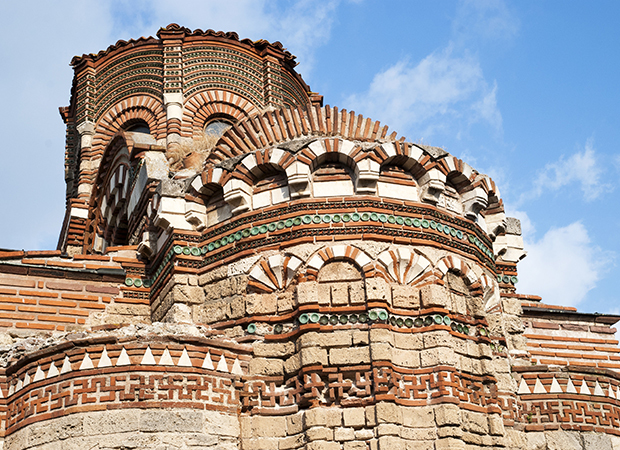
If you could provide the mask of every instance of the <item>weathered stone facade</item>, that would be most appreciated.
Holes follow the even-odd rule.
[[[234,33],[192,31],[170,24],[155,37],[117,43],[106,51],[73,59],[75,75],[70,107],[60,109],[67,128],[66,169],[68,208],[57,251],[0,251],[0,423],[4,449],[231,449],[422,450],[502,448],[511,449],[620,449],[620,352],[611,327],[620,317],[580,313],[574,309],[543,304],[540,298],[516,293],[517,263],[524,255],[519,221],[507,217],[495,182],[441,149],[407,142],[373,120],[322,103],[294,70],[294,58],[278,44],[240,40]]]

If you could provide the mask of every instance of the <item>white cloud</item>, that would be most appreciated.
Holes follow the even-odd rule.
[[[502,130],[502,117],[497,105],[497,100],[496,96],[497,92],[497,84],[495,81],[492,89],[487,91],[485,95],[472,105],[472,109],[474,112],[474,119],[481,119],[489,123],[494,128],[497,130]]]
[[[586,299],[588,292],[593,289],[606,271],[613,260],[613,254],[593,245],[587,230],[581,222],[575,222],[567,226],[548,230],[542,238],[536,241],[528,238],[531,229],[524,233],[525,245],[528,256],[519,263],[519,284],[518,288],[521,293],[540,295],[544,303],[575,306]]]
[[[520,22],[515,13],[510,10],[504,1],[500,0],[464,0],[460,4],[452,24],[453,33],[459,41],[467,41],[477,38],[481,38],[488,41],[506,40],[516,37],[520,27]]]
[[[434,52],[415,65],[404,59],[376,75],[365,93],[352,95],[344,103],[356,111],[373,118],[379,118],[392,128],[403,132],[411,130],[424,139],[428,139],[438,128],[445,128],[457,121],[463,126],[472,121],[485,120],[494,126],[501,125],[501,115],[496,106],[495,95],[496,87],[489,88],[477,59],[468,55],[454,57],[451,46],[442,51]],[[476,112],[472,117],[471,110]]]
[[[233,2],[206,2],[202,0],[184,1],[181,7],[178,3],[166,0],[144,1],[126,0],[113,6],[117,32],[121,35],[135,36],[153,34],[161,27],[174,22],[191,29],[214,29],[218,31],[235,31],[240,38],[263,39],[273,41],[280,40],[295,55],[303,68],[299,70],[306,75],[313,65],[316,50],[329,39],[334,16],[334,11],[340,1],[334,0],[318,2],[310,0],[301,0],[287,2],[285,8],[265,0],[237,0]]]
[[[588,201],[594,200],[611,187],[602,181],[603,170],[593,145],[593,139],[588,139],[583,151],[579,151],[571,155],[567,158],[563,156],[557,161],[546,165],[544,169],[539,173],[534,182],[532,191],[524,194],[525,198],[538,197],[548,190],[556,191],[573,183],[578,183],[583,193],[584,198]]]

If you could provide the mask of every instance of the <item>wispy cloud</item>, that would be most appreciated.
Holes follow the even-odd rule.
[[[117,32],[134,36],[154,34],[159,27],[175,22],[191,29],[212,29],[237,32],[241,38],[266,39],[271,41],[282,40],[289,50],[297,56],[305,76],[312,69],[315,58],[315,51],[329,40],[334,16],[334,12],[340,0],[317,2],[309,0],[299,0],[283,4],[261,0],[237,0],[233,2],[206,2],[201,0],[185,1],[182,8],[176,3],[165,0],[143,1],[125,0],[112,4]]]
[[[424,139],[430,137],[437,129],[446,128],[451,123],[458,120],[462,125],[481,120],[487,121],[496,127],[501,125],[501,116],[496,104],[497,85],[490,88],[484,78],[482,70],[477,59],[469,55],[455,56],[450,47],[429,55],[417,64],[413,64],[407,59],[402,60],[385,70],[377,74],[366,92],[352,95],[346,100],[345,104],[358,112],[378,118],[398,130],[407,131],[411,130]]]
[[[504,1],[500,0],[465,0],[460,2],[457,12],[452,24],[452,30],[456,40],[466,43],[474,39],[480,39],[493,42],[500,40],[506,40],[514,38],[518,33],[520,26],[520,20]]]
[[[579,221],[560,228],[550,228],[539,241],[528,238],[528,230],[524,230],[525,242],[525,248],[528,253],[527,257],[519,263],[519,291],[523,293],[541,295],[544,303],[576,306],[585,300],[589,291],[596,287],[597,283],[610,268],[614,258],[614,253],[603,250],[592,243],[588,232],[584,225]],[[526,227],[532,227],[531,222],[525,222]],[[523,226],[523,213],[521,216]]]
[[[578,151],[567,157],[562,156],[556,161],[548,164],[539,172],[534,181],[532,190],[523,194],[520,200],[522,202],[529,199],[538,197],[547,191],[555,191],[575,183],[579,185],[585,200],[593,201],[612,187],[603,180],[604,169],[594,147],[594,141],[590,137],[582,150]]]
[[[402,58],[396,63],[376,74],[367,90],[350,95],[345,101],[345,105],[365,115],[385,121],[391,127],[413,139],[432,140],[433,136],[442,133],[450,133],[459,140],[473,124],[480,123],[490,126],[499,137],[502,133],[502,118],[497,97],[499,89],[497,83],[486,79],[479,58],[469,49],[473,41],[495,41],[515,36],[519,28],[519,21],[502,0],[485,0],[481,1],[462,1],[458,7],[452,25],[452,36],[448,45],[431,53],[420,61],[412,61],[407,57]]]
[[[478,119],[486,121],[497,130],[502,130],[502,117],[497,105],[497,100],[496,96],[497,92],[497,83],[494,81],[492,89],[485,89],[485,92],[481,98],[472,105],[472,109],[474,113],[473,120]]]

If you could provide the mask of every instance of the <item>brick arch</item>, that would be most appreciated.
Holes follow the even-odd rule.
[[[91,196],[89,208],[89,216],[87,222],[84,243],[86,249],[90,250],[94,248],[96,235],[107,239],[111,236],[115,238],[107,243],[111,244],[117,243],[116,227],[110,228],[107,218],[109,211],[117,211],[112,215],[113,219],[123,214],[129,192],[131,171],[131,148],[133,143],[121,133],[115,136],[105,152],[98,170],[95,182],[96,188]]]
[[[462,278],[470,289],[476,289],[480,287],[480,281],[467,262],[456,256],[451,255],[443,258],[435,265],[435,270],[441,273],[443,279],[450,270]]]
[[[427,274],[430,273],[431,267],[430,261],[423,255],[406,247],[397,247],[397,248],[384,251],[377,258],[380,264],[377,264],[377,271],[383,274],[383,277],[389,281],[393,281],[402,284],[415,284],[425,279]]]
[[[292,281],[298,268],[302,265],[302,261],[294,255],[285,255],[277,254],[261,260],[255,264],[248,274],[249,278],[248,285],[254,289],[260,291],[271,292],[286,289]]]
[[[407,142],[388,142],[376,147],[375,151],[378,157],[380,166],[394,165],[400,167],[404,170],[411,173],[417,181],[430,169],[429,162],[432,162],[430,155],[420,146]]]
[[[287,163],[289,160],[289,153],[280,149],[266,149],[262,150],[258,150],[245,156],[234,168],[230,175],[233,178],[245,179],[249,184],[253,183],[261,179],[265,174],[274,170],[286,173]]]
[[[206,168],[200,175],[196,176],[191,183],[191,187],[199,194],[209,197],[215,192],[223,188],[226,181],[230,178],[230,174],[224,172],[222,168],[218,168],[210,166]]]
[[[156,139],[160,139],[165,138],[166,128],[166,114],[163,106],[161,100],[146,95],[143,95],[122,100],[103,114],[97,123],[93,140],[93,151],[102,150],[106,144],[126,124],[139,119],[144,121],[148,124],[152,136]]]
[[[250,116],[258,113],[256,106],[246,99],[238,95],[227,91],[218,90],[216,91],[203,91],[196,94],[185,101],[181,130],[181,135],[185,137],[191,137],[203,130],[206,123],[212,116],[227,117],[232,118],[238,122],[245,120]]]
[[[375,272],[375,267],[373,261],[368,254],[358,248],[348,245],[341,244],[325,247],[315,253],[306,263],[306,276],[310,279],[316,279],[321,268],[327,263],[332,261],[345,260],[351,262],[360,268],[365,277],[374,276]]]
[[[380,123],[345,110],[339,111],[337,107],[328,106],[322,108],[318,106],[308,109],[300,107],[292,108],[283,108],[273,111],[265,111],[245,119],[225,133],[207,159],[207,163],[216,164],[230,158],[268,147],[276,147],[280,144],[289,141],[301,141],[305,139],[315,139],[319,137],[338,137],[347,140],[365,142],[374,142],[378,139],[396,139],[395,131],[388,137],[388,126],[381,127]]]

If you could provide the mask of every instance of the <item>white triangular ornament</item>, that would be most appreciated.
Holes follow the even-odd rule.
[[[212,370],[214,370],[214,368],[212,360],[208,351],[207,354],[205,356],[202,366],[203,369]]]
[[[105,346],[99,359],[97,367],[99,368],[110,367],[112,366],[112,363],[107,352],[107,348]]]
[[[585,395],[591,395],[591,392],[587,384],[585,378],[582,382],[579,393]]]
[[[26,373],[24,380],[23,386],[25,387],[26,386],[29,384],[30,384],[30,377],[28,373]]]
[[[20,379],[18,379],[18,382],[17,382],[15,390],[18,391],[22,389],[23,385],[22,380]]]
[[[14,394],[15,390],[15,387],[12,383],[9,388],[8,395],[9,397]]]
[[[243,372],[239,362],[238,358],[236,358],[232,366],[231,373],[237,375],[243,375]]]
[[[538,377],[537,376],[534,388],[534,394],[547,394],[547,391]]]
[[[563,393],[563,392],[559,383],[555,377],[553,377],[552,383],[550,388],[549,393]]]
[[[608,393],[608,397],[615,399],[616,398],[611,383],[609,386]]]
[[[141,361],[141,365],[156,365],[156,363],[149,345],[147,348],[143,357]]]
[[[519,395],[530,394],[531,394],[531,392],[524,378],[522,378],[517,392]]]
[[[620,400],[620,386],[617,386],[616,389],[616,399]]]
[[[605,396],[604,392],[598,381],[598,379],[595,384],[594,395],[597,396]]]
[[[166,347],[160,359],[159,364],[160,365],[170,366],[174,366],[174,362],[173,361],[170,353],[167,347]]]
[[[94,368],[94,366],[90,357],[88,353],[87,354],[86,352],[83,360],[79,368],[79,370],[85,370]]]
[[[35,375],[34,374],[33,382],[36,382],[45,379],[45,374],[43,370],[42,370],[40,366],[38,366]]]
[[[52,362],[48,371],[48,373],[47,378],[51,378],[59,375],[59,371],[54,362],[52,360]]]
[[[183,367],[192,367],[192,362],[190,358],[185,347],[180,358],[177,364],[178,366]]]
[[[566,393],[576,394],[578,393],[572,381],[569,377],[566,389]]]
[[[131,365],[131,361],[125,348],[123,347],[118,359],[117,358],[116,366],[120,366]]]
[[[68,356],[65,356],[62,367],[61,366],[60,374],[63,374],[69,372],[73,370]]]
[[[225,358],[224,354],[222,354],[216,370],[218,371],[225,372],[229,372],[227,364]]]

